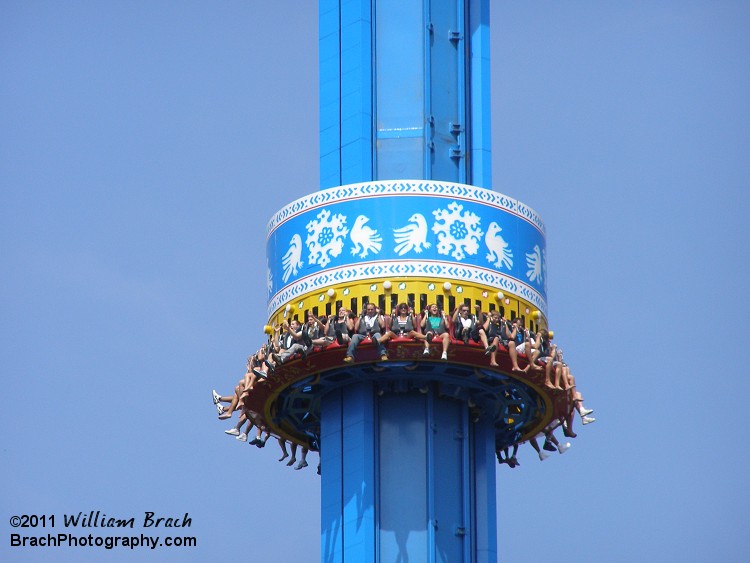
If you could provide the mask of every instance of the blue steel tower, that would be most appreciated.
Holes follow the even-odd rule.
[[[522,317],[533,330],[546,326],[546,285],[545,226],[535,212],[521,202],[491,190],[489,58],[489,0],[320,0],[320,190],[287,205],[270,218],[267,243],[269,325],[296,318],[304,322],[306,314],[330,315],[343,306],[359,314],[367,303],[376,303],[387,316],[396,303],[407,302],[418,314],[433,302],[449,314],[461,305],[502,312],[506,318]],[[425,357],[422,344],[399,338],[388,344],[388,360],[383,361],[372,344],[361,344],[353,364],[342,363],[346,347],[334,345],[283,364],[249,399],[275,434],[321,453],[322,472],[321,558],[323,562],[400,561],[482,562],[496,560],[495,451],[533,436],[556,415],[570,409],[564,393],[545,389],[539,377],[514,374],[506,353],[498,354],[498,367],[490,366],[484,348],[454,340],[444,361],[437,341]]]

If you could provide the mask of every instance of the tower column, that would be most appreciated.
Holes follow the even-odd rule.
[[[482,0],[320,0],[320,100],[321,188],[371,181],[403,179],[489,184],[488,1]],[[465,397],[446,397],[436,385],[427,385],[420,390],[394,387],[380,394],[372,382],[354,383],[324,396],[321,402],[322,517],[322,561],[495,561],[494,431],[491,418],[475,424]]]

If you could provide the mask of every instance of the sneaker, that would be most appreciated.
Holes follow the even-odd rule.
[[[225,430],[225,433],[229,435],[235,436],[239,436],[240,432],[237,428],[230,428],[232,429]]]
[[[387,361],[388,359],[388,358],[387,354],[383,354],[380,356],[380,360],[383,361]]]
[[[489,355],[494,351],[498,348],[497,347],[495,344],[492,344],[485,349],[485,355]]]
[[[552,443],[551,441],[547,440],[545,440],[543,447],[544,450],[552,452],[556,451],[557,449]]]
[[[225,407],[224,406],[220,404],[216,404],[217,411],[219,415],[223,414],[225,409]]]
[[[256,446],[262,441],[257,438],[257,437],[252,440],[253,441],[248,442],[249,445],[256,445]]]
[[[443,352],[441,356],[442,361],[443,360],[447,360],[448,359],[447,352]]]
[[[423,356],[428,356],[430,355],[430,351],[429,348],[425,348],[423,352]]]
[[[299,470],[303,468],[308,466],[308,464],[305,460],[301,461],[294,467],[295,470]]]
[[[580,412],[580,414],[582,418],[587,416],[593,413],[595,411],[592,409],[582,409]]]
[[[217,405],[220,403],[220,395],[215,391],[217,390],[212,390],[212,394],[213,402],[216,406]]]
[[[344,357],[343,362],[346,363],[351,363],[355,360],[354,359],[352,356],[348,356],[348,355]]]
[[[247,434],[243,432],[236,437],[236,439],[243,442],[247,441]]]
[[[432,342],[434,336],[432,332],[429,332],[426,336],[427,343],[428,342]]]
[[[558,445],[558,450],[561,455],[571,447],[571,443],[570,442],[566,442],[566,443]]]
[[[539,452],[539,457],[540,461],[543,461],[547,459],[550,455],[551,454],[546,453],[542,451],[543,452]]]
[[[256,376],[257,377],[262,379],[266,379],[267,376],[266,373],[256,368],[253,368],[252,371]]]
[[[582,424],[584,425],[589,424],[595,422],[596,418],[588,416],[583,416],[582,419]]]

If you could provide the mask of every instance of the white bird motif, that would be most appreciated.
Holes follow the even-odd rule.
[[[399,256],[403,255],[412,250],[417,253],[421,253],[423,248],[426,249],[432,245],[426,241],[428,230],[427,222],[422,214],[415,213],[408,220],[410,224],[401,228],[393,229],[394,235],[394,239],[397,244],[394,250]]]
[[[491,222],[485,237],[485,243],[489,251],[487,255],[487,260],[494,263],[494,267],[501,268],[503,265],[510,270],[513,265],[513,256],[512,251],[508,248],[508,244],[499,233],[503,230],[496,222]]]
[[[530,281],[535,282],[542,283],[543,277],[544,257],[539,245],[535,245],[532,252],[526,254],[526,262],[529,269],[526,274]]]
[[[282,279],[286,283],[291,275],[296,275],[303,264],[301,259],[302,251],[302,241],[299,234],[294,234],[290,242],[289,248],[282,258],[283,274]]]
[[[267,296],[271,296],[273,289],[273,273],[272,273],[269,260],[267,258],[266,263],[266,274],[267,292]]]
[[[359,215],[356,219],[350,233],[350,237],[354,245],[351,252],[354,255],[360,252],[359,257],[364,259],[371,250],[375,255],[382,247],[382,238],[377,231],[365,225],[370,219],[363,215]]]

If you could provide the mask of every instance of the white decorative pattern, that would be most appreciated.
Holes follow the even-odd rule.
[[[371,250],[374,255],[378,253],[382,247],[382,238],[377,231],[366,225],[370,218],[360,214],[356,219],[351,231],[350,237],[354,245],[351,252],[353,256],[358,254],[360,258],[366,257]]]
[[[432,231],[438,235],[439,242],[437,246],[439,254],[449,255],[458,260],[463,260],[466,254],[473,255],[477,253],[479,247],[478,243],[483,233],[479,226],[480,217],[469,211],[462,212],[464,207],[456,202],[452,202],[447,206],[449,210],[439,209],[432,212],[437,221],[433,224]]]
[[[310,221],[306,227],[308,234],[306,241],[307,246],[310,252],[308,260],[310,264],[317,264],[323,267],[327,266],[331,258],[341,254],[346,236],[349,231],[346,225],[346,217],[340,214],[331,216],[330,211],[323,209],[317,215],[317,220]]]
[[[494,220],[489,226],[485,239],[485,243],[489,251],[487,258],[488,262],[493,263],[495,267],[500,268],[504,266],[509,270],[513,267],[513,255],[508,245],[500,234],[502,229]]]
[[[413,261],[405,260],[397,263],[389,262],[369,262],[335,268],[303,278],[287,286],[269,300],[267,311],[269,316],[282,306],[302,295],[336,284],[379,278],[406,276],[437,278],[448,278],[454,280],[488,286],[519,297],[531,303],[546,316],[547,308],[546,302],[540,293],[530,285],[495,271],[467,265],[425,261]]]
[[[409,224],[401,228],[393,229],[394,235],[394,240],[398,245],[393,249],[400,257],[411,251],[421,253],[423,248],[428,249],[432,245],[426,240],[428,232],[428,228],[426,220],[422,214],[414,213],[409,219]]]
[[[387,182],[371,182],[347,185],[316,191],[309,195],[294,201],[275,213],[268,224],[267,233],[271,233],[282,223],[303,212],[332,203],[365,197],[400,194],[409,195],[426,195],[481,202],[507,211],[522,218],[535,226],[543,235],[547,230],[538,214],[532,209],[521,202],[495,191],[465,184],[436,182],[421,180],[399,180]]]
[[[267,291],[267,295],[269,299],[273,291],[273,276],[269,261],[267,256],[266,263],[266,275]]]
[[[535,245],[531,253],[526,253],[526,262],[529,269],[526,273],[526,275],[531,282],[535,282],[541,285],[543,284],[544,276],[544,272],[546,269],[546,262],[544,252],[540,250],[539,246]]]
[[[289,244],[289,248],[282,259],[283,273],[282,279],[286,283],[291,275],[296,275],[301,267],[303,266],[303,261],[301,260],[302,250],[302,241],[299,234],[294,234]]]

